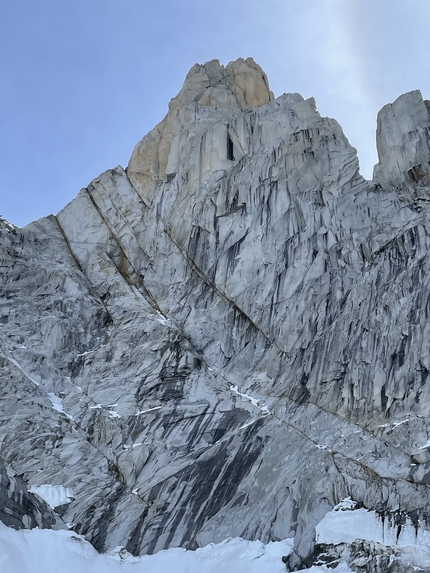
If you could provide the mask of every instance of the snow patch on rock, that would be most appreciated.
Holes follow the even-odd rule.
[[[46,484],[44,485],[32,485],[29,489],[30,492],[36,494],[40,497],[53,509],[59,506],[70,503],[74,498],[73,492],[72,488],[66,488],[61,485],[50,485]]]
[[[317,544],[335,545],[343,543],[352,543],[357,540],[362,540],[374,542],[387,546],[414,547],[429,554],[430,559],[430,532],[413,524],[410,518],[405,518],[405,524],[400,527],[395,525],[388,519],[383,519],[374,511],[370,511],[363,508],[355,509],[351,500],[345,500],[341,504],[337,505],[332,511],[327,513],[316,527],[316,540]]]

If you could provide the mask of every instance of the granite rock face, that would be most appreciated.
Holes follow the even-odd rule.
[[[396,188],[404,197],[404,202],[414,198],[418,204],[422,201],[429,200],[428,189],[430,182],[430,102],[423,100],[420,90],[415,90],[399,97],[394,103],[386,105],[378,114],[377,127],[377,143],[379,162],[375,167],[373,179],[382,185]]]
[[[67,527],[58,516],[49,507],[44,500],[29,492],[23,480],[7,467],[0,458],[0,520],[8,526],[17,529],[30,529],[35,527],[53,529],[63,529]]]
[[[373,182],[360,176],[357,156],[335,120],[320,117],[313,100],[289,93],[274,99],[263,70],[249,58],[222,67],[217,60],[192,68],[165,119],[136,145],[126,170],[119,166],[100,175],[57,215],[41,219],[20,230],[0,221],[0,359],[1,375],[0,454],[27,484],[71,487],[74,499],[61,508],[62,518],[101,550],[120,545],[137,554],[178,546],[190,548],[236,536],[265,541],[295,537],[295,553],[288,566],[297,568],[314,552],[316,523],[346,496],[383,515],[399,509],[426,528],[430,498],[429,416],[430,322],[428,167],[428,109],[419,92],[406,93],[378,116],[378,161]]]

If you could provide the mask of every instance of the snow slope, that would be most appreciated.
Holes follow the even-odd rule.
[[[265,545],[258,541],[250,542],[239,538],[229,539],[217,544],[210,544],[195,551],[188,551],[178,548],[162,551],[154,555],[135,557],[117,550],[111,555],[100,555],[84,538],[69,531],[35,530],[24,530],[16,531],[5,526],[0,521],[0,573],[112,573],[116,571],[124,573],[220,573],[285,573],[285,567],[281,557],[290,554],[292,547],[292,539]],[[313,567],[307,571],[315,573],[326,571],[326,567]],[[337,573],[349,573],[349,569],[345,566],[336,568]]]

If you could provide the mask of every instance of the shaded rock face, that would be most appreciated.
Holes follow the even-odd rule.
[[[19,476],[14,475],[13,471],[8,473],[7,468],[0,458],[0,520],[6,525],[15,529],[20,529],[25,528],[30,529],[36,527],[54,529],[62,529],[66,527],[62,521],[47,505],[44,501],[28,491],[24,482]]]
[[[22,230],[0,221],[0,360],[1,374],[0,454],[28,485],[59,484],[73,490],[73,500],[61,509],[64,519],[102,551],[121,544],[136,555],[175,546],[190,548],[236,536],[265,541],[294,537],[297,560],[302,563],[314,551],[315,527],[328,510],[347,496],[383,514],[396,508],[428,524],[430,469],[427,453],[429,433],[429,218],[426,176],[411,179],[410,170],[428,161],[426,104],[417,91],[407,94],[382,111],[378,120],[379,161],[373,182],[362,179],[356,154],[335,120],[319,117],[314,100],[287,93],[274,100],[263,71],[249,58],[222,67],[217,60],[192,69],[163,122],[137,144],[126,170],[119,166],[100,175],[58,214],[33,222]]]
[[[340,564],[347,562],[351,570],[355,573],[413,573],[416,571],[424,571],[428,570],[428,560],[427,567],[422,568],[422,562],[428,555],[419,551],[407,551],[394,547],[386,546],[376,542],[358,540],[350,544],[326,545],[316,545],[316,550],[312,558],[313,562],[317,565],[324,566],[330,569],[334,569]]]

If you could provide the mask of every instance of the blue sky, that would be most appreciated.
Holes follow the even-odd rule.
[[[126,166],[135,143],[165,116],[169,101],[179,90],[191,65],[216,58],[225,64],[238,57],[252,57],[264,68],[276,97],[284,92],[299,92],[305,97],[314,96],[320,113],[338,119],[352,145],[357,147],[363,174],[370,179],[376,156],[374,137],[377,110],[406,91],[420,88],[425,98],[430,98],[429,45],[430,2],[426,0],[310,0],[304,2],[285,0],[220,0],[211,3],[195,0],[38,0],[17,0],[2,3],[0,45],[0,123],[1,127],[0,160],[0,214],[19,226],[48,214],[57,212],[102,171],[120,164]]]

